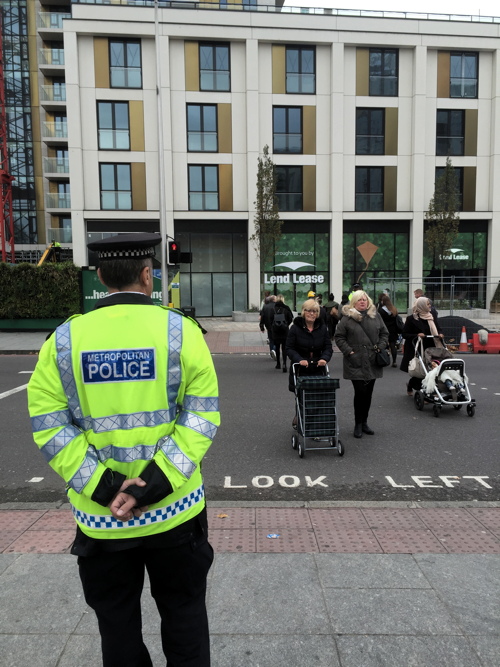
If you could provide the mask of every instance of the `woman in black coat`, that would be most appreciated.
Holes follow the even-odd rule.
[[[324,370],[323,368],[331,358],[333,350],[327,327],[319,320],[320,309],[319,304],[313,299],[307,299],[302,306],[301,315],[295,318],[289,330],[286,342],[286,353],[291,362],[289,378],[289,391],[295,392],[293,372],[293,364],[297,363],[302,367],[300,370],[301,374],[318,375]],[[319,373],[317,368],[321,369]]]
[[[413,314],[407,317],[402,334],[405,342],[404,347],[404,352],[400,367],[401,371],[408,372],[409,363],[415,355],[415,346],[417,337],[422,338],[423,348],[434,347],[436,346],[435,338],[427,338],[427,336],[432,336],[444,339],[438,319],[431,311],[431,303],[427,297],[418,297],[413,306]],[[422,379],[414,377],[410,377],[407,387],[407,396],[413,396],[413,390],[421,390]]]
[[[397,327],[396,320],[398,312],[387,294],[384,293],[379,295],[378,311],[389,333],[389,337],[388,339],[392,357],[392,366],[396,368],[397,350],[397,341],[399,333]]]

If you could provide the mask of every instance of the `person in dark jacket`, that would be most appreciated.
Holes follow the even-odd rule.
[[[372,435],[374,433],[367,423],[375,380],[383,376],[383,369],[376,364],[376,351],[387,347],[389,334],[385,325],[370,297],[363,290],[358,290],[351,295],[350,302],[342,308],[342,317],[337,326],[335,337],[335,341],[339,349],[344,356],[343,363],[343,378],[351,380],[354,388],[354,410],[355,422],[354,437],[361,438],[363,433]]]
[[[286,342],[286,353],[291,362],[289,378],[289,390],[295,392],[293,369],[293,364],[301,364],[300,374],[318,375],[318,369],[323,370],[332,355],[332,344],[326,327],[319,318],[320,309],[316,299],[308,299],[302,304],[301,315],[295,318],[289,330]]]
[[[274,315],[276,297],[275,295],[271,295],[266,298],[266,302],[260,312],[260,319],[259,326],[262,333],[266,328],[270,351],[270,355],[273,360],[276,360],[276,349],[272,336],[272,326]]]
[[[396,368],[397,364],[396,362],[397,356],[397,342],[399,333],[397,328],[396,319],[398,312],[396,308],[392,303],[388,295],[384,293],[379,295],[379,300],[378,311],[382,318],[389,334],[389,339],[388,339],[392,357],[392,366]]]
[[[285,304],[283,295],[279,294],[276,298],[273,323],[272,326],[272,335],[274,343],[276,347],[277,362],[275,368],[280,369],[280,361],[282,357],[283,369],[283,373],[287,372],[286,355],[286,343],[289,327],[293,319],[293,314],[289,306]],[[283,324],[278,324],[278,320],[284,319]],[[283,314],[283,318],[279,317]]]
[[[427,338],[427,336],[433,336],[443,339],[443,334],[437,317],[433,315],[431,303],[427,297],[421,296],[414,302],[412,315],[408,316],[406,319],[402,335],[405,342],[404,347],[404,352],[400,367],[401,371],[408,372],[409,361],[415,356],[415,345],[417,337],[421,337],[424,349],[436,346],[436,342],[435,338]],[[413,396],[413,390],[420,390],[422,382],[422,378],[410,377],[407,386],[407,396]]]
[[[327,314],[327,320],[326,324],[329,331],[330,338],[334,337],[335,330],[340,317],[339,308],[339,304],[334,299],[334,294],[330,293],[328,296],[328,300],[325,307]],[[333,308],[333,314],[331,313]]]

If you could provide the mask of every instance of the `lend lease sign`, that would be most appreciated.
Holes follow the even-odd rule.
[[[81,362],[84,384],[97,383],[154,380],[156,376],[155,369],[155,348],[142,348],[138,349],[106,350],[81,352]]]

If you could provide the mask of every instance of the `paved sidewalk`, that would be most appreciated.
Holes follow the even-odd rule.
[[[209,577],[208,597],[213,667],[405,667],[411,665],[427,667],[499,667],[500,658],[500,508],[494,504],[417,507],[360,503],[356,506],[266,506],[262,503],[237,507],[209,506],[211,537],[217,555]],[[0,608],[0,664],[5,667],[99,667],[100,645],[95,618],[82,596],[75,558],[68,553],[74,530],[70,510],[34,505],[19,509],[9,506],[0,508],[0,581],[2,601]],[[155,667],[163,666],[157,612],[147,590],[143,598],[143,617],[146,639]]]

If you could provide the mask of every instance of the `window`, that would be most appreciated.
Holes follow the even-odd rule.
[[[142,88],[141,54],[141,41],[113,40],[109,40],[110,83],[112,88]]]
[[[101,190],[101,210],[132,210],[131,174],[131,169],[130,164],[114,164],[100,163]]]
[[[218,165],[189,165],[188,177],[189,179],[189,210],[218,210],[219,206],[218,195]]]
[[[228,44],[215,43],[200,43],[199,48],[200,78],[200,90],[205,91],[230,91],[230,57]]]
[[[129,111],[127,102],[97,102],[98,124],[98,140],[100,150],[130,150]]]
[[[55,154],[55,167],[54,171],[58,173],[69,173],[69,151],[66,149],[56,149]]]
[[[461,211],[463,210],[463,193],[464,171],[462,167],[453,167],[453,173],[454,173],[457,190],[458,206],[458,210]],[[436,180],[443,175],[445,171],[445,167],[437,167],[435,171],[435,178]]]
[[[273,107],[273,153],[302,153],[302,107]]]
[[[301,166],[275,166],[275,170],[277,179],[276,192],[278,200],[278,207],[280,211],[303,211],[303,179]]]
[[[66,86],[64,78],[60,77],[53,77],[52,81],[53,89],[52,87],[53,92],[53,96],[52,101],[58,101],[62,102],[66,101]]]
[[[478,66],[478,53],[451,52],[450,57],[450,98],[477,98]]]
[[[369,58],[369,96],[398,96],[398,51],[395,49],[370,49]]]
[[[464,155],[465,121],[465,110],[438,110],[437,111],[436,138],[436,155],[446,156],[450,155]]]
[[[383,155],[385,152],[385,109],[369,108],[358,108],[356,111],[356,154],[361,155]]]
[[[218,152],[217,123],[217,105],[187,104],[187,123],[188,145],[188,151],[205,152]]]
[[[355,184],[355,211],[384,211],[384,197],[383,193],[384,185],[384,171],[383,167],[356,167]]]
[[[315,49],[311,47],[286,47],[286,93],[294,93],[315,94]]]
[[[60,138],[68,138],[67,122],[67,118],[66,114],[54,114],[54,128],[53,126],[54,133],[53,137]]]
[[[251,10],[252,8],[257,6],[257,0],[243,0],[243,6],[244,10]]]

